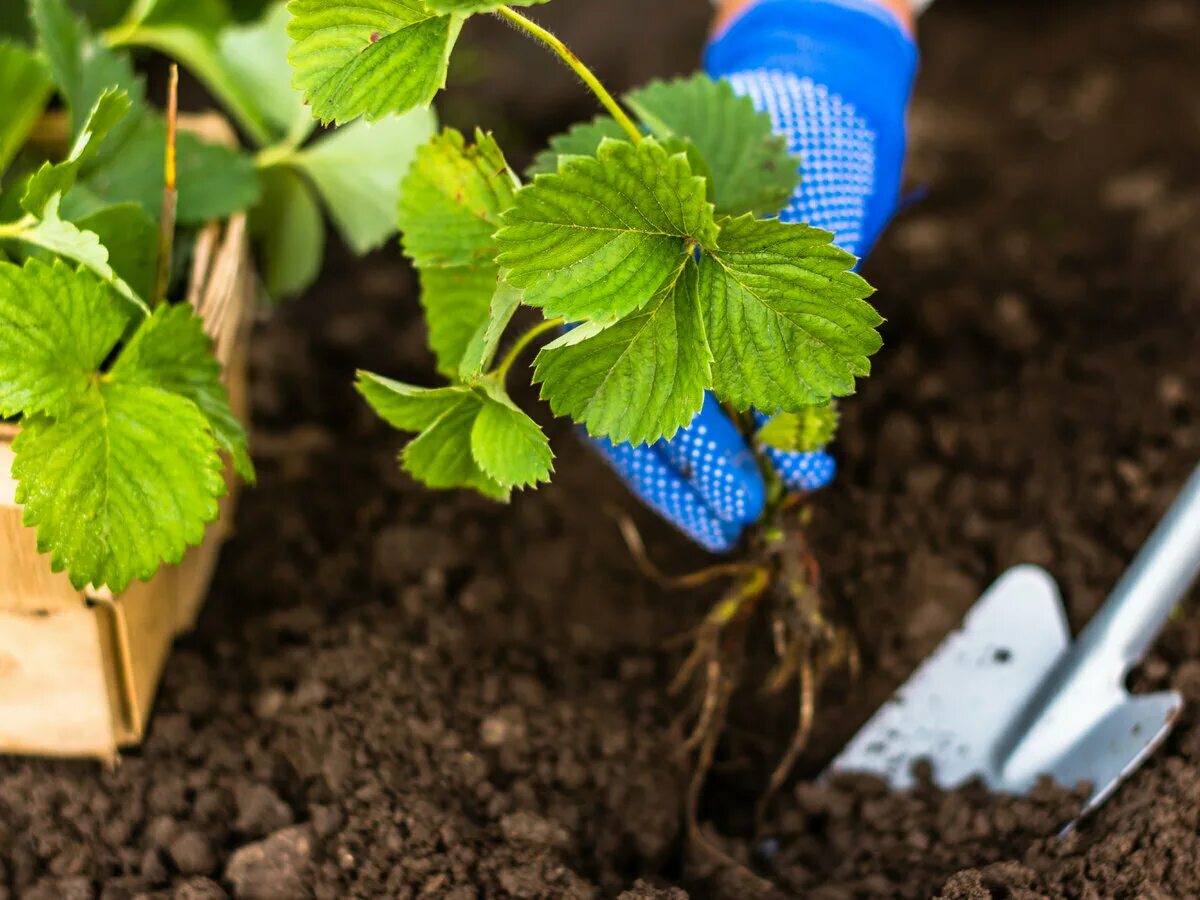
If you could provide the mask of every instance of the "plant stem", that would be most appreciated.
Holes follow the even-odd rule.
[[[634,144],[639,144],[643,136],[640,130],[614,97],[608,91],[592,71],[557,37],[531,20],[506,6],[501,6],[495,11],[497,15],[544,43],[564,61],[586,84],[629,136]]]
[[[292,142],[286,140],[277,144],[274,144],[259,151],[254,158],[255,165],[260,170],[277,166],[285,166],[295,159],[297,148]]]
[[[529,329],[517,339],[492,374],[498,381],[503,382],[508,372],[531,342],[543,333],[561,327],[565,321],[560,317],[545,320]]]
[[[20,239],[25,232],[37,223],[37,218],[27,213],[22,219],[7,223],[0,224],[0,239]]]
[[[153,295],[149,298],[151,305],[156,306],[165,302],[170,280],[177,211],[177,134],[179,67],[173,62],[170,66],[170,74],[166,120],[167,128],[164,163],[164,185],[158,239],[158,252]]]

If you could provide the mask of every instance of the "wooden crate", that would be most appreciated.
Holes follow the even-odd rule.
[[[64,573],[52,573],[47,557],[37,554],[35,531],[22,526],[11,471],[11,443],[19,429],[0,424],[0,752],[114,760],[119,749],[141,741],[160,676],[174,638],[194,625],[210,583],[221,544],[229,532],[234,502],[232,473],[227,471],[232,491],[222,502],[220,519],[210,527],[202,545],[192,549],[178,566],[163,568],[150,582],[136,582],[116,598],[106,590],[74,590]],[[247,410],[245,338],[254,285],[248,250],[245,216],[238,215],[225,224],[208,226],[197,243],[188,299],[204,318],[223,366],[234,410],[244,422]]]

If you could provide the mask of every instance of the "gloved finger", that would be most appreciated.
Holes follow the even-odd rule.
[[[732,522],[722,519],[709,507],[704,498],[662,454],[656,445],[613,444],[609,439],[584,436],[601,454],[640,499],[673,525],[710,552],[726,552],[735,546],[745,526],[745,521]]]
[[[774,468],[789,491],[807,493],[822,489],[830,484],[836,476],[837,466],[836,459],[823,448],[813,451],[802,452],[786,451],[770,447],[761,447],[762,451]],[[770,419],[765,413],[755,411],[755,420],[760,427]]]
[[[709,75],[728,78],[737,93],[749,96],[756,106],[770,115],[777,132],[787,138],[790,150],[801,158],[802,182],[795,196],[779,217],[784,221],[802,221],[834,233],[837,245],[857,256],[865,256],[897,207],[905,152],[905,113],[917,64],[917,50],[912,36],[892,13],[875,4],[840,0],[789,3],[784,0],[764,0],[749,7],[708,46],[706,61]]]
[[[786,488],[790,491],[806,493],[822,489],[830,484],[836,476],[837,466],[835,458],[824,450],[805,452],[792,452],[782,451],[772,448],[764,448],[764,452],[780,476]]]
[[[724,522],[741,525],[756,521],[761,517],[766,502],[766,488],[755,456],[735,424],[725,413],[716,397],[709,392],[701,409],[689,426],[670,440],[658,442],[655,447],[701,497],[712,512]]]

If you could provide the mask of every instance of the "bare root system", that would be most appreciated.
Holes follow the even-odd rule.
[[[773,771],[756,807],[756,827],[761,831],[772,800],[787,781],[813,732],[819,693],[828,676],[842,670],[857,680],[860,664],[858,649],[849,629],[830,620],[823,611],[820,568],[806,539],[807,508],[784,504],[770,525],[759,528],[746,561],[717,565],[682,576],[665,576],[648,558],[640,535],[629,517],[619,517],[620,528],[633,557],[645,575],[669,590],[692,589],[726,577],[733,583],[697,628],[683,637],[691,647],[670,688],[672,694],[689,698],[676,724],[680,735],[679,753],[691,764],[685,811],[689,839],[695,849],[724,866],[731,867],[766,891],[771,886],[727,855],[706,836],[697,821],[700,798],[712,766],[734,696],[743,685],[748,639],[756,627],[768,627],[776,661],[760,688],[765,695],[777,695],[796,686],[797,722],[786,750]]]

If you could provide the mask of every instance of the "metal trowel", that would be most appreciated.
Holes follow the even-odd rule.
[[[867,772],[881,776],[896,790],[914,785],[913,763],[928,759],[937,785],[951,789],[977,776],[996,792],[1026,793],[1043,774],[1071,790],[1083,782],[1091,786],[1082,815],[1103,802],[1164,740],[1182,707],[1182,697],[1174,691],[1132,696],[1124,686],[1128,672],[1143,656],[1200,571],[1200,471],[1199,467],[1098,613],[1072,643],[1056,582],[1037,566],[1020,566],[1006,572],[973,606],[959,630],[951,634],[833,760],[827,772]]]

